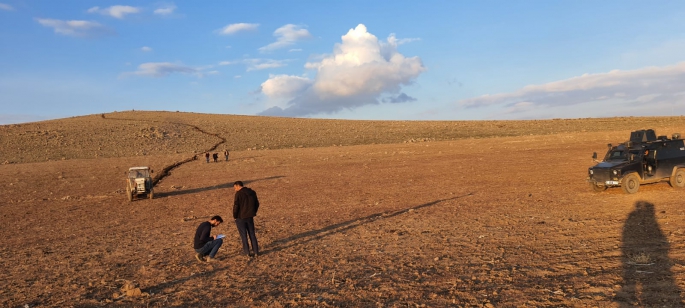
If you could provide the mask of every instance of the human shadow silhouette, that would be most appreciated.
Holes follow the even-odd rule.
[[[634,204],[636,208],[628,215],[622,233],[622,275],[623,281],[622,286],[615,298],[620,307],[648,306],[671,307],[684,307],[682,302],[681,291],[676,284],[671,269],[673,262],[668,255],[670,246],[666,237],[661,230],[656,220],[654,205],[645,201],[639,201]]]
[[[196,193],[214,190],[219,189],[232,188],[234,182],[228,182],[226,183],[198,188],[166,192],[156,194],[157,198],[165,197]],[[244,185],[260,181],[271,180],[286,177],[284,176],[272,176],[264,178],[252,180],[247,180],[243,181]]]

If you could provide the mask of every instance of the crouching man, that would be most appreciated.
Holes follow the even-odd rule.
[[[222,238],[217,238],[216,234],[215,236],[210,235],[212,228],[220,225],[224,220],[218,215],[212,217],[210,220],[202,223],[198,226],[194,239],[194,247],[196,254],[196,259],[201,262],[209,262],[213,261],[218,250],[221,246],[223,242]]]

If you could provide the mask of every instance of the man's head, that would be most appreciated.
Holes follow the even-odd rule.
[[[220,216],[216,215],[217,216],[213,216],[209,221],[212,226],[215,227],[219,226],[223,221],[223,220]]]
[[[233,186],[235,191],[237,191],[243,188],[243,186],[244,186],[242,181],[237,181],[235,182],[234,182]]]

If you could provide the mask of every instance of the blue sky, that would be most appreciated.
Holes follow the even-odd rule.
[[[679,1],[298,1],[42,1],[0,0],[0,124],[6,124],[124,110],[160,110],[210,113],[351,119],[424,120],[532,119],[627,116],[685,115],[685,2]]]

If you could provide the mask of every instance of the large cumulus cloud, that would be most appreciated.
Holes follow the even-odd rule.
[[[323,113],[333,113],[344,109],[379,103],[379,96],[388,95],[404,98],[399,100],[384,100],[390,102],[411,101],[406,94],[400,93],[402,85],[407,85],[413,82],[425,69],[419,57],[405,57],[396,50],[398,45],[412,40],[398,40],[393,33],[386,41],[379,41],[376,36],[368,32],[366,27],[360,24],[342,37],[342,42],[335,45],[333,53],[325,56],[320,61],[307,63],[304,67],[316,71],[316,77],[312,79],[300,76],[277,75],[271,77],[262,84],[262,92],[273,101],[281,101],[260,114],[267,115],[290,116],[300,116]]]

